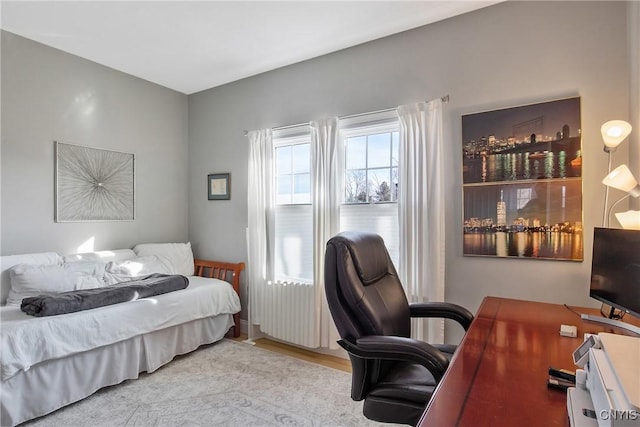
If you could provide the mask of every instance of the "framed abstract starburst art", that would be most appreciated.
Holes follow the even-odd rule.
[[[119,221],[134,221],[134,170],[135,158],[134,154],[63,143],[55,141],[55,222]]]

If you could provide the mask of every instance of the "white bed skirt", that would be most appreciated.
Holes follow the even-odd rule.
[[[152,372],[172,360],[175,356],[193,351],[203,344],[209,344],[220,340],[234,324],[232,315],[219,315],[219,316],[196,320],[187,323],[137,336],[127,340],[67,357],[43,362],[2,382],[0,388],[0,422],[2,426],[15,425],[34,418],[48,414],[62,407],[85,398],[103,387],[118,384],[125,380],[138,378],[140,372]]]

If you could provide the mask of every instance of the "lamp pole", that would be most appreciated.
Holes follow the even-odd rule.
[[[607,226],[606,222],[608,213],[609,213],[607,208],[608,206],[609,190],[609,186],[605,186],[605,193],[603,210],[603,214],[602,227],[606,227]],[[611,157],[611,153],[615,150],[605,145],[604,150],[608,156],[608,162],[607,175],[611,173],[611,166],[612,162]]]

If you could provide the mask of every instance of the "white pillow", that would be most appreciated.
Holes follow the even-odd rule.
[[[10,281],[9,269],[14,266],[20,264],[49,265],[54,265],[62,262],[62,258],[55,252],[44,252],[42,253],[35,253],[4,256],[0,257],[0,263],[1,277],[0,275],[1,286],[0,303],[5,304],[11,286]]]
[[[186,243],[169,243],[147,244],[142,244],[136,245],[133,249],[138,256],[142,256],[155,255],[164,257],[168,259],[172,267],[171,274],[179,274],[187,276],[194,276],[194,259],[190,242]]]
[[[136,254],[130,249],[119,249],[117,250],[109,250],[72,254],[63,256],[64,262],[89,261],[97,261],[107,263],[111,261],[120,261],[135,258]]]
[[[47,293],[57,293],[81,289],[94,288],[104,286],[105,263],[95,262],[75,262],[53,265],[42,265],[20,264],[12,267],[9,271],[11,287],[7,301],[7,305],[20,305],[23,298],[35,296]]]
[[[149,256],[137,257],[132,259],[118,262],[109,262],[106,267],[105,279],[108,284],[113,284],[134,279],[134,278],[155,273],[168,274],[174,274],[172,266],[168,259],[162,256],[151,255]]]

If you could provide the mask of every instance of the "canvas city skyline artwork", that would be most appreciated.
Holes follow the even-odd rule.
[[[566,99],[466,115],[462,116],[462,135],[464,211],[463,215],[464,255],[552,259],[581,261],[583,257],[582,202],[582,170],[580,97]]]

